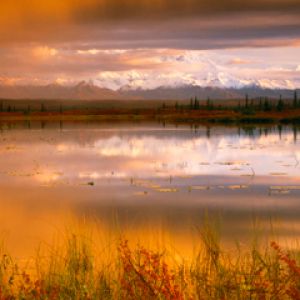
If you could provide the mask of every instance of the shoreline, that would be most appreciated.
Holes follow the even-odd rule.
[[[165,112],[153,112],[152,110],[148,110],[131,112],[124,112],[120,111],[116,112],[92,112],[88,113],[80,111],[73,111],[64,113],[50,112],[41,113],[43,112],[23,113],[14,112],[8,113],[0,113],[0,122],[36,121],[45,121],[49,122],[54,121],[103,121],[107,122],[122,121],[147,121],[164,122],[182,124],[244,124],[271,124],[273,125],[300,124],[300,109],[298,110],[291,110],[280,113],[276,112],[262,113],[258,113],[251,115],[246,115],[232,111],[223,111],[216,110],[212,111],[180,112],[169,111]]]

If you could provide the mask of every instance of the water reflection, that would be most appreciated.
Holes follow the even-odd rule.
[[[66,211],[102,220],[109,227],[112,221],[111,216],[117,214],[121,226],[132,226],[136,231],[147,224],[153,227],[162,224],[178,238],[188,240],[190,229],[202,222],[204,213],[208,211],[215,214],[221,214],[224,221],[224,239],[243,238],[254,216],[268,221],[270,217],[279,218],[285,224],[281,234],[285,238],[298,236],[298,225],[300,186],[300,151],[297,127],[280,126],[250,127],[225,127],[179,126],[147,124],[138,124],[54,123],[13,123],[1,124],[0,143],[0,171],[1,213],[12,216],[0,224],[0,230],[8,229],[14,233],[16,240],[22,230],[25,237],[33,233],[41,237],[46,236],[42,225],[38,231],[34,224],[42,219],[43,223],[62,224]]]

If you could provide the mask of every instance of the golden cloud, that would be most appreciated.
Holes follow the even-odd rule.
[[[294,12],[300,10],[300,2],[297,0],[259,0],[246,1],[227,0],[225,1],[213,0],[117,0],[23,0],[1,0],[0,5],[1,23],[12,24],[33,24],[37,22],[41,23],[69,21],[91,21],[115,18],[150,17],[159,17],[163,18],[169,16],[186,16],[198,14],[214,13],[225,13],[254,10],[255,11],[283,11],[290,10]]]

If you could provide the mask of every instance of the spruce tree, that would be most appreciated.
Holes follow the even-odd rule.
[[[259,103],[259,110],[261,111],[263,107],[262,99],[260,96]]]
[[[268,100],[268,98],[265,98],[264,106],[264,110],[265,112],[270,111],[271,111],[271,106]]]
[[[277,104],[277,111],[283,111],[284,107],[284,103],[282,99],[282,98],[281,96]]]
[[[249,106],[249,99],[248,94],[246,94],[245,99],[245,108],[248,108]]]
[[[195,97],[194,104],[194,109],[196,109],[196,110],[200,108],[199,99],[198,101],[197,97]]]
[[[194,102],[192,97],[190,100],[190,109],[193,109],[194,104],[192,103]]]
[[[210,99],[208,96],[206,103],[206,108],[209,109],[210,109],[211,106]]]
[[[294,91],[294,92],[293,107],[296,108],[299,106],[298,99],[297,90]]]

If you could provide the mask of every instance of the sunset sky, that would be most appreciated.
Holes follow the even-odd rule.
[[[294,89],[300,87],[300,0],[255,0],[249,1],[227,0],[45,0],[0,0],[0,83],[10,85],[43,85],[55,82],[66,85],[73,85],[83,80],[116,90],[125,86],[147,88],[154,88],[162,85],[173,86],[188,84],[207,86],[207,85],[240,87],[249,84],[259,84],[264,87],[281,87]]]

